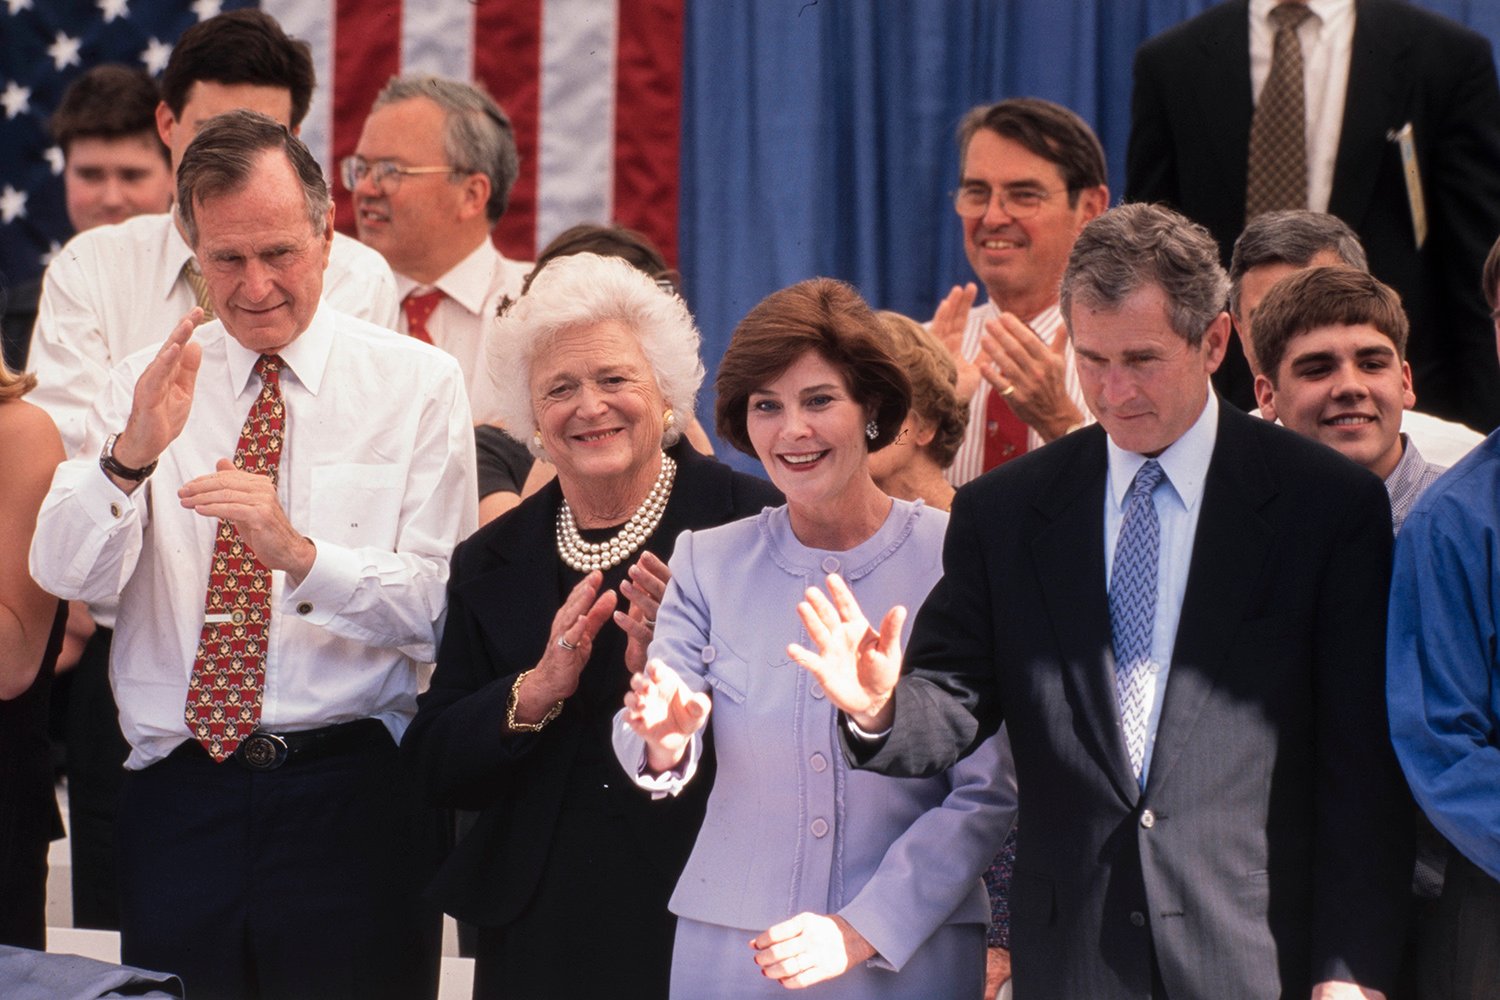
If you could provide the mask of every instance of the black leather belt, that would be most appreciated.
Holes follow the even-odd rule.
[[[241,742],[229,759],[250,770],[271,771],[293,762],[303,763],[330,756],[390,744],[389,732],[379,720],[367,718],[310,730],[280,733],[256,730]],[[207,752],[194,739],[183,745],[191,753],[193,748],[207,757]]]

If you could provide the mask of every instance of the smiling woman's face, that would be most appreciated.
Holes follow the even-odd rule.
[[[530,394],[546,458],[556,465],[562,485],[600,483],[635,474],[660,451],[666,406],[653,371],[633,333],[617,322],[609,321],[568,331],[556,337],[533,362],[530,379]]]
[[[870,417],[865,408],[853,399],[843,373],[815,351],[805,352],[774,381],[749,393],[746,431],[770,478],[794,508],[801,503],[816,506],[834,502],[862,478],[867,478],[867,446],[864,428]]]

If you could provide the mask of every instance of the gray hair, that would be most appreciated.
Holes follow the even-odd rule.
[[[1361,271],[1369,271],[1367,256],[1358,236],[1346,223],[1331,214],[1304,210],[1281,210],[1261,214],[1248,223],[1234,244],[1229,271],[1230,282],[1229,303],[1231,313],[1239,318],[1243,277],[1252,269],[1267,265],[1284,264],[1299,268],[1307,267],[1320,252],[1331,252],[1345,265]]]
[[[242,191],[249,183],[263,152],[279,150],[284,154],[297,175],[305,201],[308,221],[314,233],[323,234],[331,201],[321,168],[305,144],[280,123],[261,113],[241,109],[214,116],[203,125],[185,151],[177,172],[176,211],[190,246],[197,248],[199,236],[195,214],[197,206],[207,199]]]
[[[376,97],[372,110],[413,99],[424,98],[436,104],[445,113],[444,154],[455,170],[465,173],[483,173],[489,178],[491,190],[485,213],[492,226],[502,217],[507,207],[509,195],[519,173],[519,159],[512,125],[507,115],[479,85],[428,75],[392,77]]]
[[[532,364],[563,334],[609,321],[618,323],[634,334],[651,368],[662,395],[678,418],[663,434],[663,447],[676,443],[684,424],[693,417],[697,391],[706,373],[699,356],[700,335],[683,300],[659,287],[652,279],[624,260],[586,252],[557,258],[536,275],[528,291],[499,319],[488,348],[490,372],[499,394],[500,416],[507,432],[537,453],[534,437],[537,426],[530,389]]]
[[[1072,335],[1072,306],[1075,300],[1090,308],[1111,311],[1120,307],[1129,296],[1151,283],[1160,287],[1167,297],[1170,327],[1190,345],[1197,348],[1212,321],[1224,310],[1229,281],[1219,262],[1219,246],[1206,229],[1176,212],[1161,205],[1134,203],[1119,206],[1088,222],[1075,242],[1060,287],[1060,307]]]

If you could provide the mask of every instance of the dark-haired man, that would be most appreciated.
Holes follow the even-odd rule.
[[[938,311],[933,326],[960,365],[960,393],[970,396],[969,422],[963,443],[947,474],[955,486],[1088,422],[1058,304],[1058,286],[1076,233],[1108,206],[1104,152],[1095,134],[1077,114],[1062,106],[1039,99],[1019,98],[974,108],[964,117],[958,132],[961,170],[954,208],[962,219],[965,253],[989,301],[973,309],[976,287],[954,288]]]
[[[283,124],[253,111],[234,111],[207,121],[178,162],[178,219],[202,270],[217,320],[203,324],[195,306],[159,347],[137,351],[115,368],[87,418],[84,453],[61,467],[39,517],[31,555],[32,572],[48,591],[83,601],[120,599],[118,637],[110,670],[130,751],[117,826],[123,961],[180,974],[190,995],[224,998],[315,997],[326,1000],[419,998],[436,994],[437,914],[421,905],[420,816],[403,786],[396,745],[414,714],[419,666],[434,658],[450,550],[475,524],[476,495],[471,431],[461,372],[450,356],[331,308],[320,293],[333,235],[331,198],[315,160]]]

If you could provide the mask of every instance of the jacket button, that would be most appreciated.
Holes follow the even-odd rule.
[[[814,771],[820,773],[826,770],[828,765],[827,759],[822,753],[815,753],[809,758],[810,765]]]
[[[1140,825],[1146,829],[1150,829],[1154,826],[1156,819],[1153,812],[1149,809],[1145,809],[1140,818]]]
[[[711,663],[716,659],[716,651],[713,646],[708,645],[702,648],[700,655],[701,661],[706,664]]]
[[[1134,911],[1129,914],[1129,919],[1132,925],[1138,928],[1144,926],[1146,922],[1144,914],[1139,911]]]
[[[831,574],[839,571],[841,563],[839,559],[829,555],[822,560],[821,566],[824,571]]]
[[[818,818],[813,820],[810,826],[811,833],[817,838],[822,838],[828,833],[829,827],[827,822],[822,818]]]
[[[826,698],[826,693],[821,684],[815,681],[811,684],[810,689],[811,696],[815,699],[820,700]]]

